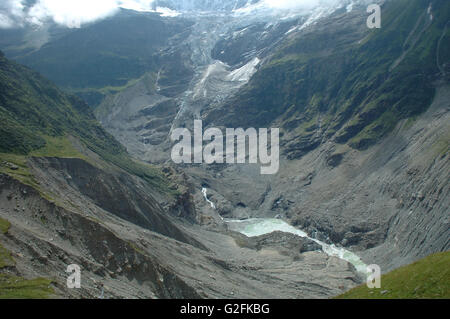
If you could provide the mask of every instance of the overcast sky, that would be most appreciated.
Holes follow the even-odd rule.
[[[153,0],[37,0],[35,5],[27,10],[24,6],[25,0],[0,0],[0,28],[7,28],[20,26],[27,22],[39,25],[46,21],[51,20],[59,24],[71,27],[78,27],[83,24],[107,17],[113,15],[121,8],[131,9],[139,11],[151,11]],[[266,7],[274,8],[290,8],[298,7],[306,10],[311,9],[318,5],[325,5],[333,6],[344,0],[261,0]]]

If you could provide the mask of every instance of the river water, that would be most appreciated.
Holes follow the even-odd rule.
[[[215,204],[211,201],[209,199],[207,194],[207,190],[206,188],[202,188],[202,193],[204,198],[209,205],[210,203],[211,208],[215,209],[216,208]]]
[[[366,274],[366,264],[355,254],[343,248],[328,244],[310,237],[304,232],[290,225],[284,221],[279,219],[265,219],[253,218],[255,219],[239,220],[227,220],[230,229],[243,234],[249,237],[254,237],[263,235],[278,231],[289,233],[305,238],[308,238],[321,245],[324,252],[331,256],[334,256],[347,261],[354,265],[358,272]]]

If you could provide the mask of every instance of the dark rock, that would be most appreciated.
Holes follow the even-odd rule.
[[[15,171],[19,169],[20,168],[16,165],[12,163],[8,162],[3,162],[5,163],[4,166],[8,167],[10,169]]]
[[[293,234],[278,231],[272,233],[250,238],[242,235],[234,235],[239,237],[238,242],[241,246],[257,250],[260,250],[264,248],[273,248],[285,254],[295,256],[302,253],[312,251],[321,251],[322,247],[314,241],[308,238],[304,238]]]
[[[327,163],[329,166],[334,168],[340,165],[344,157],[344,154],[333,154],[327,159]]]

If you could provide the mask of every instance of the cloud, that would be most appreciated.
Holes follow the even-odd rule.
[[[80,0],[72,1],[50,0],[39,0],[28,12],[28,20],[35,24],[39,24],[47,20],[52,19],[55,23],[68,26],[69,27],[79,27],[83,24],[89,22],[109,16],[115,13],[118,8],[116,0]]]
[[[0,28],[9,28],[17,25],[21,25],[24,15],[24,5],[22,4],[23,0],[3,0],[0,4]]]
[[[118,4],[121,8],[144,12],[145,11],[149,12],[152,11],[152,6],[153,0],[120,0],[122,1],[118,1]]]
[[[152,11],[152,4],[153,0],[38,0],[30,7],[24,7],[25,0],[1,0],[0,9],[0,28],[8,28],[22,26],[24,22],[40,25],[48,21],[52,21],[58,24],[73,28],[77,28],[86,23],[92,22],[113,15],[121,8],[129,9],[139,11]]]
[[[153,4],[154,0],[34,0],[34,4],[30,7],[25,5],[30,0],[0,0],[0,28],[8,28],[22,26],[26,23],[30,23],[36,25],[41,25],[49,21],[72,28],[79,28],[84,24],[114,15],[121,8],[129,9],[139,11],[155,11],[160,13],[165,16],[175,16],[179,13],[165,8],[153,8]],[[256,9],[270,14],[285,10],[289,10],[305,12],[312,11],[318,8],[336,8],[341,5],[363,0],[260,0],[254,4],[244,8],[237,10],[237,12],[248,13]],[[197,0],[186,0],[186,3],[193,4]],[[208,2],[198,0],[198,4],[204,4]]]
[[[6,14],[0,13],[0,28],[10,28],[14,26],[14,21],[9,18]]]
[[[6,15],[2,13],[0,13],[0,28],[11,28],[14,24],[14,22]]]

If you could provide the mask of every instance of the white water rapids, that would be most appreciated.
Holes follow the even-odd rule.
[[[255,237],[271,233],[277,231],[294,234],[300,237],[307,238],[322,246],[323,251],[330,256],[334,256],[347,261],[355,266],[358,272],[366,273],[366,264],[355,254],[343,248],[335,246],[334,244],[330,245],[316,239],[310,237],[304,232],[290,225],[284,221],[279,219],[265,219],[253,218],[255,219],[239,220],[227,220],[230,229],[243,234],[249,237]]]
[[[304,232],[290,225],[281,219],[267,218],[252,218],[254,219],[240,220],[225,220],[231,230],[241,233],[249,237],[255,237],[271,233],[277,231],[293,234],[303,238],[307,238],[315,242],[321,246],[324,252],[330,256],[338,257],[354,265],[357,271],[366,274],[367,265],[363,262],[359,256],[341,247],[338,247],[333,244],[328,244],[310,237]],[[207,189],[203,187],[202,192],[205,199],[211,206],[213,209],[215,206],[208,198],[207,193]]]
[[[207,190],[206,188],[202,188],[202,193],[206,201],[210,204],[211,208],[215,209],[216,208],[215,204],[211,201],[209,199],[207,195]]]

